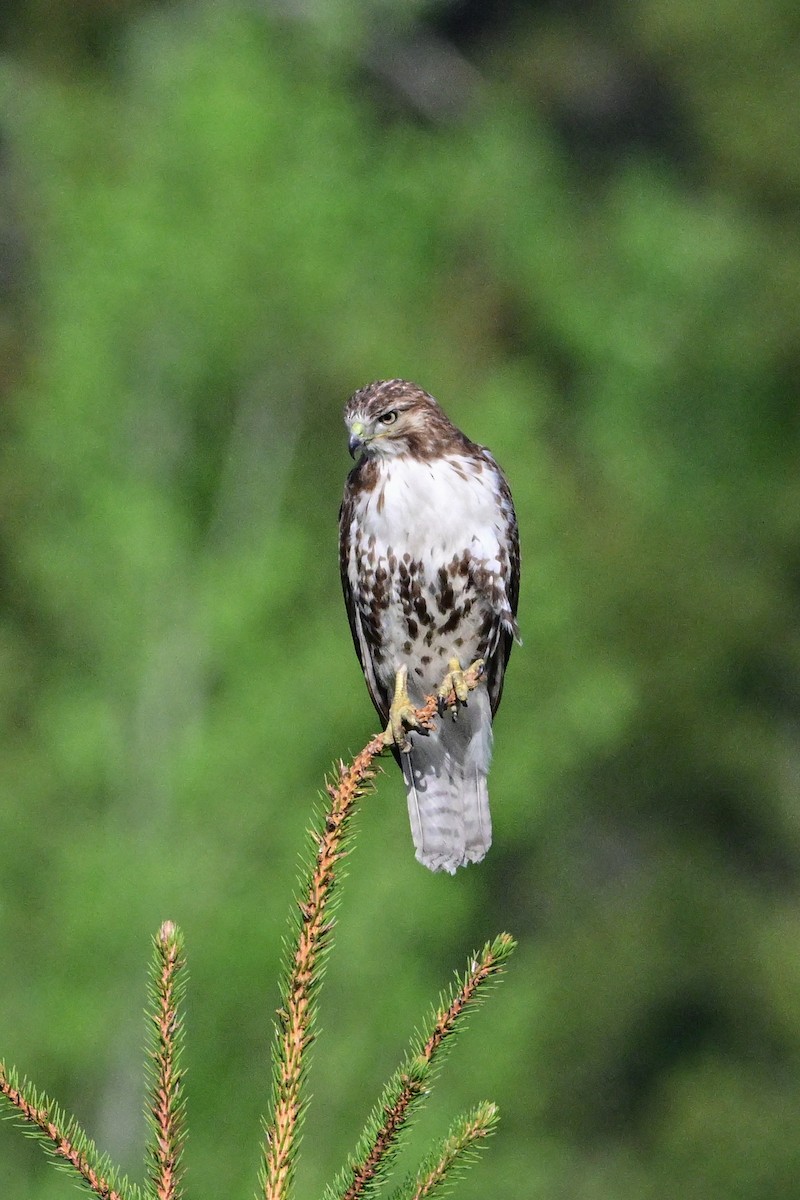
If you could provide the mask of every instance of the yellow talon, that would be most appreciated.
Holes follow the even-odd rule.
[[[407,730],[413,729],[425,734],[429,733],[417,719],[415,709],[409,698],[407,687],[408,668],[403,664],[396,673],[394,696],[390,707],[388,724],[381,738],[385,746],[395,745],[401,752],[408,752],[412,747],[407,735]]]
[[[484,659],[479,659],[472,663],[466,670],[462,670],[458,658],[452,657],[448,663],[448,671],[437,693],[438,705],[440,716],[448,707],[455,720],[459,705],[467,705],[469,691],[476,686],[483,672],[484,666]]]

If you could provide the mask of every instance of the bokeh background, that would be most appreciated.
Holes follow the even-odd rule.
[[[795,0],[503,0],[280,0],[207,4],[116,0],[8,0],[0,16],[0,762],[0,1052],[76,1112],[100,1145],[135,1174],[143,1142],[141,1066],[149,938],[167,916],[184,927],[191,961],[188,1036],[191,1195],[252,1196],[282,935],[310,811],[330,761],[360,747],[377,725],[352,650],[339,590],[335,521],[348,459],[340,410],[350,391],[377,377],[406,376],[426,386],[473,439],[489,444],[512,480],[523,538],[522,646],[511,659],[491,781],[496,841],[486,862],[453,878],[429,875],[413,859],[402,788],[393,764],[362,811],[321,1011],[299,1195],[312,1196],[340,1164],[412,1027],[472,948],[505,928],[521,940],[507,980],[456,1046],[419,1131],[419,1145],[479,1098],[501,1104],[501,1131],[459,1194],[589,1200],[781,1200],[800,1191],[800,489],[798,442],[800,275],[800,11]],[[58,1200],[73,1186],[7,1124],[0,1128],[0,1175],[9,1200]]]

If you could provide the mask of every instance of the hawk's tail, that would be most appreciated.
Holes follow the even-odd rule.
[[[417,859],[430,870],[454,873],[458,867],[481,861],[491,845],[491,825],[487,781],[492,749],[491,705],[485,686],[470,693],[468,706],[460,708],[455,720],[446,714],[426,739],[413,734],[413,750],[400,756],[408,797],[408,808]]]

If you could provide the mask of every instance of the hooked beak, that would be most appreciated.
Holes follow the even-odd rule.
[[[350,436],[348,442],[348,449],[352,458],[355,458],[357,454],[365,445],[364,432],[365,434],[365,428],[362,422],[356,421],[350,427]]]

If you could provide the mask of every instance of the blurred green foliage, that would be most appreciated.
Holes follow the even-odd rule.
[[[800,1162],[800,758],[800,500],[797,399],[800,280],[797,5],[775,0],[748,9],[730,0],[481,5],[352,1],[320,6],[17,1],[0,23],[0,386],[3,392],[0,504],[2,802],[0,824],[0,1051],[78,1115],[101,1146],[131,1168],[145,1136],[138,1095],[148,939],[167,916],[185,928],[192,967],[188,1163],[193,1194],[251,1195],[284,919],[309,810],[329,761],[361,746],[376,723],[350,645],[336,568],[336,513],[348,460],[339,412],[350,391],[376,377],[407,376],[431,390],[461,427],[494,450],[513,483],[523,540],[522,649],[515,652],[499,717],[492,787],[496,842],[486,862],[451,879],[429,875],[414,863],[399,775],[391,769],[364,808],[322,1007],[301,1192],[312,1194],[340,1163],[409,1030],[465,950],[507,927],[522,943],[507,985],[459,1046],[424,1133],[481,1094],[499,1101],[503,1118],[491,1155],[460,1193],[621,1200],[779,1200],[796,1194]],[[20,1136],[2,1130],[0,1164],[10,1198],[56,1200],[68,1187]]]

